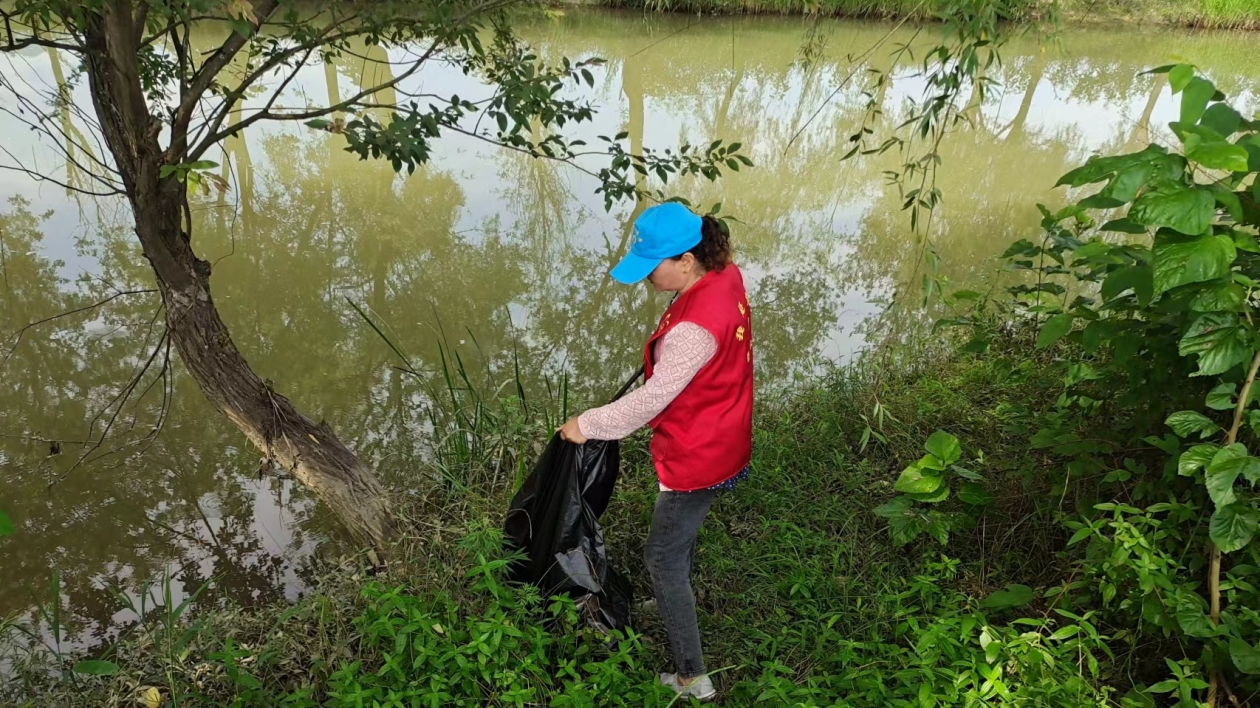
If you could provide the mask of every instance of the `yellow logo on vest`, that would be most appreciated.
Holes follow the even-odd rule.
[[[743,341],[745,336],[745,327],[741,326],[737,328],[735,335],[738,341]]]
[[[737,303],[739,311],[741,316],[745,316],[747,313],[744,303],[741,301]]]

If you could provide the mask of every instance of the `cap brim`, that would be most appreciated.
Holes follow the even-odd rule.
[[[612,278],[624,284],[633,284],[643,280],[651,274],[663,259],[650,259],[639,256],[629,252],[610,272]]]

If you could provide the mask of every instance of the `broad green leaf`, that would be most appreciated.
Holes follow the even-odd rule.
[[[1246,289],[1231,280],[1211,284],[1205,287],[1199,295],[1191,302],[1191,310],[1198,312],[1227,311],[1236,312],[1240,311],[1246,298]]]
[[[1002,609],[1025,606],[1034,599],[1034,593],[1029,586],[1018,584],[1009,584],[1004,590],[993,592],[980,603],[981,607],[988,609]]]
[[[1205,443],[1192,446],[1181,454],[1178,461],[1178,474],[1184,476],[1191,476],[1199,469],[1206,467],[1220,448],[1216,444]]]
[[[1212,515],[1209,526],[1209,534],[1212,540],[1222,552],[1231,553],[1246,547],[1252,540],[1260,523],[1260,512],[1244,503],[1236,503],[1228,506],[1217,508]]]
[[[1179,353],[1185,357],[1197,353],[1199,369],[1194,376],[1221,374],[1249,359],[1253,353],[1252,335],[1247,327],[1234,313],[1220,312],[1211,312],[1199,316],[1179,342]]]
[[[1221,185],[1212,185],[1213,193],[1217,203],[1220,207],[1224,208],[1231,218],[1236,222],[1241,222],[1245,220],[1245,214],[1243,210],[1242,204],[1237,194]],[[1237,236],[1234,239],[1237,248],[1238,241]]]
[[[1175,613],[1175,618],[1182,631],[1189,636],[1199,638],[1209,638],[1217,635],[1216,628],[1205,613],[1203,607],[1188,599],[1178,602]]]
[[[1232,107],[1224,103],[1215,103],[1208,108],[1201,119],[1200,124],[1209,128],[1223,136],[1228,137],[1238,130],[1242,123],[1242,116]]]
[[[1233,489],[1233,485],[1239,474],[1237,462],[1247,459],[1246,450],[1239,444],[1235,443],[1218,451],[1208,465],[1205,472],[1204,483],[1209,495],[1217,508],[1223,507],[1234,503],[1236,499]]]
[[[1260,253],[1260,245],[1255,236],[1238,230],[1233,230],[1232,234],[1235,244],[1236,250],[1252,253]]]
[[[1186,140],[1186,157],[1206,168],[1236,172],[1247,172],[1248,154],[1245,148],[1221,140],[1206,142]]]
[[[1237,388],[1237,385],[1233,383],[1220,383],[1209,392],[1206,398],[1206,406],[1214,410],[1229,410],[1235,407],[1233,398]]]
[[[1170,85],[1174,94],[1181,92],[1194,76],[1194,66],[1185,64],[1180,64],[1173,67],[1169,72],[1169,79]]]
[[[1245,449],[1240,443],[1235,443],[1217,454],[1208,468],[1209,472],[1218,471],[1223,474],[1233,474],[1235,478],[1241,476],[1253,485],[1260,480],[1260,459],[1247,454]],[[1216,458],[1229,449],[1236,449],[1240,454],[1222,460],[1218,466]]]
[[[1178,436],[1184,438],[1198,432],[1203,438],[1220,430],[1219,426],[1210,419],[1196,411],[1185,410],[1174,413],[1167,418],[1165,422]]]
[[[1061,313],[1051,317],[1043,324],[1035,345],[1035,349],[1043,349],[1051,345],[1071,331],[1074,317],[1069,313]]]
[[[4,512],[0,511],[0,537],[11,535],[16,531],[10,519]]]
[[[1190,79],[1182,91],[1182,99],[1180,111],[1180,122],[1188,124],[1196,124],[1204,114],[1206,108],[1212,97],[1216,92],[1215,86],[1209,81],[1197,76]]]
[[[1141,187],[1145,185],[1153,170],[1153,165],[1148,162],[1135,164],[1118,171],[1109,183],[1099,192],[1100,196],[1114,200],[1117,206],[1131,201],[1136,198]]]
[[[107,676],[116,674],[119,670],[119,666],[113,662],[102,660],[85,660],[77,662],[73,666],[73,671],[79,674],[101,676]]]
[[[1231,636],[1229,642],[1229,653],[1234,664],[1243,673],[1255,675],[1260,673],[1260,648],[1251,645],[1239,637]]]
[[[936,491],[927,493],[909,493],[908,496],[915,501],[926,503],[938,503],[947,499],[950,494],[950,489],[948,484],[941,484]]]
[[[894,489],[899,492],[918,494],[925,494],[937,491],[944,482],[944,478],[939,472],[921,469],[918,465],[911,465],[903,471],[894,485]]]
[[[884,504],[877,507],[873,510],[876,515],[885,518],[889,518],[901,515],[911,511],[912,507],[911,501],[908,497],[900,496]]]
[[[1101,231],[1109,231],[1134,234],[1141,234],[1147,232],[1147,227],[1132,221],[1127,218],[1122,218],[1109,221],[1103,224],[1100,228]]]
[[[980,484],[973,482],[966,482],[962,484],[957,496],[963,502],[969,504],[979,506],[987,505],[993,502],[993,496]]]
[[[1137,223],[1153,227],[1166,227],[1186,235],[1202,235],[1211,223],[1215,210],[1215,199],[1211,191],[1203,186],[1164,192],[1149,192],[1136,199],[1128,213],[1128,218]]]
[[[952,464],[960,459],[961,453],[960,443],[956,437],[943,431],[938,430],[929,437],[925,444],[925,449],[947,464]]]
[[[1103,157],[1096,156],[1091,158],[1082,166],[1070,171],[1061,177],[1055,186],[1067,185],[1076,187],[1101,181],[1126,168],[1139,163],[1150,163],[1162,156],[1167,155],[1167,150],[1159,146],[1151,145],[1142,151],[1123,155]]]
[[[947,466],[943,460],[932,454],[928,453],[921,457],[915,464],[917,466],[934,474],[942,472]]]
[[[187,164],[186,167],[191,170],[205,170],[212,169],[219,166],[219,163],[211,160],[199,160],[192,163]]]
[[[1120,268],[1108,274],[1101,287],[1101,294],[1105,302],[1109,301],[1126,291],[1132,289],[1139,303],[1145,305],[1153,298],[1154,288],[1153,276],[1154,270],[1150,264],[1143,263]]]

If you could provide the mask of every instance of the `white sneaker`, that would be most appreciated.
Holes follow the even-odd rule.
[[[717,691],[708,675],[701,676],[689,684],[683,685],[680,681],[676,673],[663,673],[658,677],[661,683],[671,688],[682,697],[693,697],[701,701],[709,701],[717,695]]]

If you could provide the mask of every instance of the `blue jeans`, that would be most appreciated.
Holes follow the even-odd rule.
[[[716,488],[689,492],[662,491],[658,493],[652,524],[644,551],[644,560],[653,582],[658,609],[665,625],[679,677],[691,678],[705,673],[705,669],[694,596],[690,580],[694,553],[698,532],[716,494]]]

